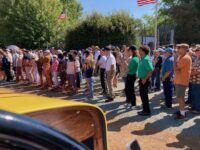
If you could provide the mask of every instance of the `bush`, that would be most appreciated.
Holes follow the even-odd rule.
[[[105,46],[109,44],[117,45],[121,45],[125,44],[127,45],[136,44],[138,40],[137,39],[136,25],[135,22],[134,18],[130,17],[126,12],[116,12],[112,14],[109,16],[104,16],[96,12],[94,12],[89,16],[88,16],[75,26],[67,30],[65,39],[66,49],[80,49],[88,47],[92,45],[97,45],[101,47]]]

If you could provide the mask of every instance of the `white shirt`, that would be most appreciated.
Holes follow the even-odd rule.
[[[98,64],[100,68],[105,69],[106,68],[106,64],[107,58],[106,56],[101,56],[101,57],[97,64]]]
[[[94,56],[95,61],[97,62],[97,60],[100,54],[100,51],[98,50],[96,50]]]
[[[12,57],[13,62],[13,66],[16,67],[17,65],[17,58],[20,56],[16,53],[14,53]]]
[[[111,66],[114,65],[114,70],[116,70],[116,61],[114,56],[112,56],[114,55],[110,53],[107,58],[106,65],[106,71],[110,71],[111,70]]]
[[[79,58],[76,58],[75,63],[76,68],[76,72],[80,72],[81,71],[80,66]]]

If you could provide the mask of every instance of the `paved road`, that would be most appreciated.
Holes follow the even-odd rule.
[[[139,142],[143,150],[172,150],[176,149],[195,150],[200,150],[200,116],[195,116],[188,112],[188,120],[184,121],[178,121],[173,119],[172,116],[173,112],[177,109],[177,104],[175,100],[173,105],[174,109],[170,110],[163,110],[159,108],[162,102],[162,92],[152,93],[150,95],[151,100],[152,116],[150,117],[145,117],[137,116],[137,110],[127,109],[124,104],[125,97],[123,95],[122,90],[124,86],[123,83],[120,83],[118,88],[115,90],[118,96],[114,102],[110,103],[105,103],[105,98],[97,93],[95,99],[90,101],[86,99],[84,94],[84,90],[80,91],[78,95],[73,96],[65,93],[54,92],[50,92],[47,90],[41,90],[36,87],[32,87],[28,85],[21,85],[12,83],[14,84],[0,84],[0,88],[6,88],[12,89],[16,92],[22,92],[52,97],[69,100],[70,99],[96,104],[102,108],[105,112],[107,117],[108,122],[109,138],[109,146],[111,150],[124,150],[127,143],[136,138]],[[101,88],[97,81],[95,85],[95,89],[96,93],[100,92]],[[138,105],[141,105],[140,99],[137,95],[137,101]],[[137,94],[138,96],[138,89]]]

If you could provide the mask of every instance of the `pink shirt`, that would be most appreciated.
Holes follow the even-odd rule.
[[[58,66],[59,64],[58,60],[54,60],[52,64],[52,71],[55,72],[58,70]]]
[[[76,72],[76,65],[75,61],[69,62],[71,61],[67,62],[67,74],[75,74]]]

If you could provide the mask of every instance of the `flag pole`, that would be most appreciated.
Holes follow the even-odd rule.
[[[156,4],[155,8],[156,6],[155,11],[155,36],[154,49],[155,51],[157,49],[157,45],[158,43],[157,38],[158,30],[157,32],[158,22],[158,0],[156,0]]]

